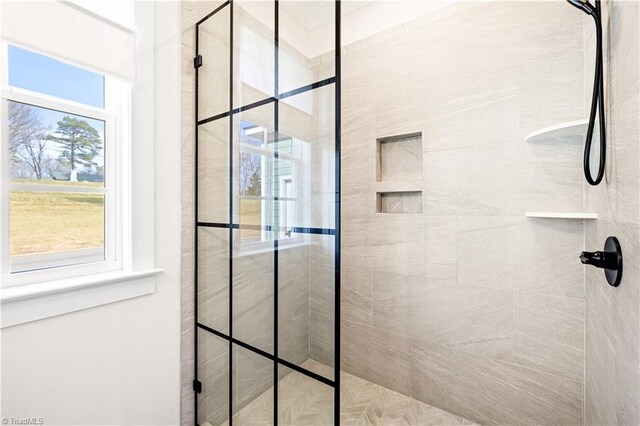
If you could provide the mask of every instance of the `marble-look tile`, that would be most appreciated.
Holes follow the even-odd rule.
[[[513,142],[517,136],[518,126],[517,116],[518,110],[517,105],[518,99],[508,82],[505,86],[499,86],[492,80],[495,85],[495,90],[480,91],[473,93],[457,86],[455,93],[451,94],[450,100],[454,111],[450,113],[433,116],[425,116],[425,120],[421,122],[421,129],[424,135],[424,149],[428,151],[476,146],[481,146]],[[470,85],[474,84],[483,84],[483,78],[464,82]],[[491,77],[503,77],[497,74]]]
[[[386,425],[390,426],[405,425],[441,426],[448,425],[476,425],[473,422],[362,379],[347,373],[343,373],[341,387],[341,425]],[[281,366],[284,373],[278,384],[278,423],[297,426],[308,425],[326,425],[333,424],[333,389],[319,382]],[[268,425],[273,423],[273,388],[269,388],[234,415],[234,424],[259,425]],[[302,366],[311,371],[325,371],[329,368],[313,360],[307,360]],[[202,426],[211,426],[208,422]],[[223,426],[229,424],[224,421]]]
[[[221,0],[189,0],[182,3],[182,15],[181,19],[182,25],[182,30],[184,31],[191,28],[198,21],[225,2]]]
[[[558,149],[557,145],[531,144],[495,144],[425,152],[425,180],[431,184],[425,186],[425,212],[429,214],[452,215],[512,215],[521,216],[527,211],[579,211],[582,204],[580,185],[580,151],[578,147],[569,145],[562,149]],[[564,197],[557,197],[558,192]],[[522,158],[528,159],[523,163]]]
[[[300,425],[314,425],[333,424],[334,390],[330,387],[304,375],[288,369],[284,367],[279,367],[288,372],[285,377],[278,382],[278,424],[295,426]]]
[[[591,307],[586,309],[586,325],[587,333],[585,350],[586,354],[585,393],[585,424],[594,425],[616,424],[616,399],[615,392],[609,392],[608,389],[616,389],[616,364],[614,343],[601,325]]]
[[[373,274],[370,270],[348,267],[341,268],[341,284],[342,294],[341,298],[342,304],[342,320],[357,322],[368,325],[373,325]]]
[[[610,44],[608,47],[610,51],[609,59],[611,66],[611,92],[612,104],[617,103],[631,86],[637,82],[640,74],[640,62],[638,48],[640,44],[640,36],[638,22],[640,18],[640,8],[637,1],[610,1],[610,14],[609,29]]]
[[[198,232],[198,321],[205,325],[223,333],[229,333],[229,258],[228,254],[229,248],[229,230],[220,228],[207,228],[201,227]]]
[[[582,382],[584,375],[584,300],[534,294],[517,294],[514,303],[514,362],[520,365],[556,374]]]
[[[369,216],[359,231],[364,234],[364,238],[352,246],[344,248],[344,255],[350,265],[375,271],[381,271],[410,274],[421,274],[425,271],[424,250],[424,243],[426,220],[422,216],[410,215],[381,214]]]
[[[596,211],[601,219],[637,223],[639,219],[640,206],[638,186],[640,179],[638,164],[640,160],[640,129],[638,118],[640,111],[640,86],[636,84],[630,87],[627,91],[610,110],[608,116],[607,167],[604,181],[596,187],[585,185],[585,210],[590,211]],[[598,155],[594,153],[592,158],[597,159]]]
[[[626,425],[631,425],[640,424],[640,408],[638,402],[640,398],[640,368],[638,358],[633,358],[623,354],[616,352],[616,381],[615,385],[616,393],[616,420],[617,424]]]
[[[418,191],[410,191],[406,192],[386,192],[378,193],[379,199],[379,212],[382,213],[417,214],[422,213],[422,192]]]
[[[526,135],[534,131],[550,126],[581,119],[586,116],[583,106],[582,97],[584,83],[582,79],[575,77],[583,75],[584,62],[583,57],[584,53],[580,50],[556,57],[531,63],[519,69],[517,80],[518,94],[517,110],[519,126],[519,137],[522,141]],[[569,145],[559,144],[555,139],[556,148],[565,150],[577,144],[575,140],[568,140]]]
[[[273,421],[274,417],[273,413],[274,403],[273,386],[251,401],[244,407],[238,410],[234,410],[233,424],[238,425],[264,426],[273,425]],[[222,426],[227,426],[229,422],[225,422]]]
[[[309,314],[309,357],[330,366],[334,365],[334,355],[335,330],[334,315],[321,313],[320,312],[310,311]]]
[[[229,148],[229,120],[215,120],[199,127],[198,134],[198,220],[203,222],[222,223],[229,223],[229,164],[228,154]]]
[[[465,10],[451,18],[459,32],[458,36],[460,65],[464,65],[459,71],[464,75],[480,75],[500,69],[508,68],[559,56],[567,52],[582,50],[582,41],[580,37],[566,38],[567,33],[580,34],[582,30],[582,17],[560,2],[526,2],[527,13],[522,13],[522,4],[518,2],[496,2],[487,7],[482,7]]]
[[[184,316],[181,321],[182,325],[182,330],[180,339],[181,343],[181,366],[180,370],[181,378],[181,387],[180,391],[181,407],[181,425],[188,421],[195,422],[195,401],[191,378],[193,374],[194,358],[193,360],[194,350],[194,336],[193,317],[191,314],[186,321]]]
[[[229,20],[231,8],[225,7],[199,26],[199,51],[203,58],[203,64],[198,70],[198,80],[199,90],[203,93],[216,93],[217,96],[198,97],[198,119],[201,120],[228,111],[230,104],[229,100],[230,68],[227,61],[221,61],[217,58],[229,58],[230,53],[229,38]]]
[[[234,337],[270,353],[273,353],[274,298],[274,256],[271,251],[239,256],[233,258],[233,333]]]
[[[335,309],[335,237],[326,235],[312,235],[309,241],[311,244],[309,249],[310,259],[309,270],[310,268],[310,280],[309,299],[310,311],[321,313],[333,317]]]
[[[412,425],[473,425],[474,423],[448,412],[413,399],[412,399],[407,410],[402,418],[402,422],[395,424]]]
[[[576,259],[583,247],[582,225],[579,221],[537,219],[522,217],[480,217],[459,217],[458,266],[458,279],[460,283],[506,289],[513,289],[519,292],[529,292],[578,298],[583,298],[583,268]]]
[[[379,160],[380,164],[379,177],[380,181],[398,180],[402,181],[422,179],[422,140],[421,135],[407,135],[387,138],[378,140],[379,146]]]
[[[219,425],[227,420],[229,407],[229,396],[228,392],[229,384],[229,346],[227,341],[202,330],[198,330],[198,377],[202,385],[202,393],[197,396],[198,412],[198,423],[208,422],[213,425]]]
[[[457,218],[449,216],[427,216],[425,219],[425,230],[423,243],[424,269],[424,277],[437,280],[456,280],[458,272],[458,223]]]
[[[366,380],[374,381],[378,384],[406,395],[411,395],[410,346],[410,339],[372,327],[342,320],[342,368],[345,372],[356,374]]]
[[[234,345],[233,378],[233,412],[237,413],[273,386],[274,381],[273,372],[273,361],[246,349]],[[272,412],[273,408],[273,402],[270,404],[265,404],[265,409]],[[273,419],[273,415],[265,417]]]
[[[412,355],[411,359],[412,397],[482,424],[580,424],[582,411],[582,385],[576,381],[503,362],[469,354],[460,353],[446,348],[414,340],[412,344]]]
[[[376,214],[374,215],[352,217],[343,221],[343,238],[342,245],[344,262],[349,266],[379,272],[386,272],[413,275],[419,275],[434,279],[455,280],[457,275],[457,218],[452,216],[386,215]]]
[[[293,363],[303,363],[309,356],[309,289],[310,281],[309,258],[309,250],[308,246],[279,249],[278,260],[278,269],[279,299],[278,303],[279,351],[279,356]]]
[[[375,327],[401,335],[437,344],[441,344],[457,350],[481,354],[511,362],[513,358],[513,296],[511,290],[492,289],[487,287],[461,286],[454,282],[431,280],[420,277],[383,273],[375,273],[373,291],[373,319]]]
[[[195,423],[195,402],[192,387],[194,348],[194,320],[193,316],[194,308],[194,261],[195,257],[194,242],[194,232],[192,222],[194,215],[195,171],[194,102],[195,74],[192,70],[192,59],[194,55],[195,32],[193,26],[197,19],[189,19],[190,14],[198,5],[191,2],[186,2],[182,4],[181,70],[182,74],[181,91],[181,168],[182,172],[181,189],[182,214],[181,263],[181,348],[181,425],[190,425]]]
[[[586,369],[585,420],[587,424],[637,424],[640,420],[637,401],[640,396],[640,369],[638,363],[640,359],[640,272],[637,262],[626,262],[624,271],[623,280],[618,288],[609,287],[602,272],[594,268],[586,268],[586,302],[587,306],[586,337]],[[608,235],[614,235],[619,238],[625,259],[636,258],[640,252],[640,232],[638,224],[603,221],[598,221],[588,226],[585,233],[587,250],[597,250]]]

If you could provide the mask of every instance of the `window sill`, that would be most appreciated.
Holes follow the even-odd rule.
[[[239,257],[257,255],[267,253],[273,253],[274,250],[273,245],[273,241],[266,242],[254,243],[249,243],[245,246],[240,245]],[[294,242],[290,241],[283,244],[281,242],[277,250],[280,251],[291,249],[298,248],[311,245],[311,243],[307,241],[296,241]]]
[[[155,275],[161,273],[162,269],[150,269],[145,271],[125,272],[120,271],[26,285],[10,287],[0,290],[0,301],[2,305],[1,322],[1,328],[7,327],[93,307],[148,294],[155,292]]]

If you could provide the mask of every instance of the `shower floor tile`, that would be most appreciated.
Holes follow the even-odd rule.
[[[412,425],[421,426],[434,425],[475,425],[475,423],[450,413],[357,377],[343,372],[341,376],[341,425]],[[333,392],[332,388],[296,372],[292,372],[279,381],[279,424],[295,426],[310,425],[333,425]],[[273,389],[269,389],[255,399],[234,416],[233,425],[268,425],[273,423]],[[312,360],[308,360],[303,365],[306,369],[331,377],[331,368]],[[211,426],[208,422],[201,426]]]

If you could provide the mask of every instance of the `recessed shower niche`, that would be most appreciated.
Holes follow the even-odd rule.
[[[422,133],[414,133],[381,138],[377,139],[377,154],[376,175],[378,186],[376,193],[376,212],[381,213],[422,213],[422,193],[421,189],[422,171]]]
[[[377,192],[377,213],[422,213],[422,191],[400,191],[396,192]]]
[[[413,181],[422,179],[422,136],[420,132],[377,139],[377,179],[379,182],[390,181]]]

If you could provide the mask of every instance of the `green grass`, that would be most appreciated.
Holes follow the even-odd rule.
[[[96,187],[101,187],[105,186],[103,182],[80,182],[62,181],[58,181],[50,179],[44,179],[40,180],[32,179],[11,179],[11,184],[26,184],[49,185],[65,186],[69,186]]]
[[[261,200],[240,199],[240,237],[245,238],[260,237],[262,231],[243,228],[243,225],[261,225]]]
[[[104,198],[102,194],[81,193],[35,192],[15,191],[10,194],[10,250],[12,256],[39,253],[54,252],[87,248],[100,247],[104,246]],[[91,183],[82,182],[81,184],[96,186]],[[65,185],[78,183],[64,182]],[[42,181],[37,183],[47,183],[52,181]]]
[[[103,194],[77,193],[12,191],[10,197],[10,248],[12,256],[100,247],[104,246],[104,198]],[[260,237],[261,230],[242,229],[242,225],[261,225],[261,200],[241,199],[240,204],[241,229],[239,234],[244,238]],[[103,183],[77,182],[59,182],[48,180],[37,181],[25,180],[15,180],[11,183],[30,183],[58,185],[86,186],[101,187]]]

